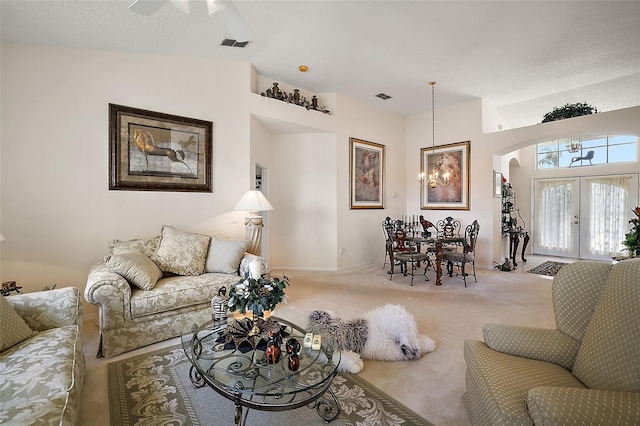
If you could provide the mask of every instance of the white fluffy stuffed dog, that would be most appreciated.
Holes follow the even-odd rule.
[[[329,312],[320,310],[312,311],[309,316],[310,322],[308,331],[322,336],[323,343],[332,348],[336,353],[334,362],[338,353],[341,357],[339,367],[340,371],[347,371],[354,374],[359,373],[363,367],[362,358],[386,361],[394,361],[418,359],[425,353],[432,352],[435,348],[435,342],[427,336],[418,335],[416,323],[414,317],[402,306],[388,304],[365,313],[362,317],[349,320],[343,320],[339,318],[333,318]]]

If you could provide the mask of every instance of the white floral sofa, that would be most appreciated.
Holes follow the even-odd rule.
[[[54,290],[0,297],[0,425],[75,425],[78,419],[80,398],[85,374],[82,333],[82,305],[79,288],[68,287]]]
[[[90,269],[85,290],[85,300],[99,307],[100,342],[98,356],[108,357],[180,335],[194,322],[201,323],[211,318],[211,299],[218,294],[221,287],[237,283],[248,271],[249,262],[256,260],[261,261],[262,273],[266,271],[266,265],[260,257],[245,253],[249,241],[227,239],[182,231],[169,226],[164,226],[161,235],[154,238],[123,241],[115,240],[110,243],[111,254]]]

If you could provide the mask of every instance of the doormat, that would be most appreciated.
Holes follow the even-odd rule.
[[[542,275],[551,276],[555,276],[560,269],[568,263],[561,262],[549,261],[545,261],[545,262],[536,267],[529,270],[526,272]]]

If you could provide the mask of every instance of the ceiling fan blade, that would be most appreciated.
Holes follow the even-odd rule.
[[[225,6],[218,0],[207,0],[206,2],[209,15],[212,15],[217,13],[223,10]]]
[[[221,0],[220,3],[222,3],[224,7],[219,13],[220,19],[227,30],[234,38],[236,40],[240,42],[249,41],[253,40],[253,34],[250,28],[231,0]]]
[[[129,7],[129,9],[137,13],[142,15],[149,16],[153,14],[163,6],[168,0],[135,0]]]
[[[189,0],[170,0],[173,5],[177,8],[183,12],[190,15],[190,11]]]

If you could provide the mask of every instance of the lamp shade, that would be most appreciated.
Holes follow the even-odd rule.
[[[5,238],[0,232],[0,241],[4,241],[5,239]]]
[[[241,210],[253,212],[272,210],[274,210],[273,206],[270,203],[262,193],[261,191],[255,190],[248,190],[239,201],[234,208],[234,210]]]

